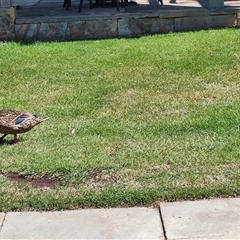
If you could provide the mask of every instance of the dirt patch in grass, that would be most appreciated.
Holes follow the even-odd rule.
[[[107,173],[105,170],[99,169],[91,171],[89,173],[90,178],[92,179],[94,183],[101,183],[99,182],[106,183],[117,183],[118,181],[117,177],[110,173]]]
[[[9,179],[9,180],[17,182],[22,182],[29,183],[32,187],[37,188],[53,188],[57,185],[56,184],[61,182],[61,178],[53,176],[33,176],[25,175],[17,173],[8,173],[3,175]]]

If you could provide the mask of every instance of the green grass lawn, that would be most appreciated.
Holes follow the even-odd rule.
[[[240,195],[240,29],[227,29],[151,36],[131,39],[122,39],[56,43],[0,43],[0,109],[12,109],[28,111],[50,119],[28,132],[19,136],[20,142],[14,145],[10,143],[14,136],[8,136],[0,146],[0,211],[72,209],[80,207],[155,206],[161,201],[173,201],[179,199],[194,199]],[[33,187],[30,183],[13,181],[5,176],[10,173],[16,173],[27,179],[54,178],[60,179],[54,187]]]

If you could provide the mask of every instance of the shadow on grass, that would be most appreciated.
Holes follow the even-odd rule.
[[[5,140],[0,140],[0,146],[5,145],[5,144],[8,145],[12,145],[17,144],[13,141],[15,140],[7,140],[3,139]]]

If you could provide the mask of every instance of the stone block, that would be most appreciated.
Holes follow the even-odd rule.
[[[224,8],[226,9],[221,9],[211,10],[210,13],[211,16],[218,15],[226,15],[237,14],[238,12],[238,10],[233,8]]]
[[[15,25],[15,28],[16,40],[35,40],[35,38],[37,35],[38,29],[40,28],[40,24],[23,24],[19,25]]]
[[[207,29],[212,28],[217,29],[215,28],[231,27],[236,25],[236,19],[235,14],[231,14],[229,15],[207,16],[200,17],[182,18],[178,18],[174,19],[175,23],[175,31],[190,31]]]
[[[226,15],[222,15],[214,16],[209,17],[211,18],[210,28],[214,28],[215,29],[220,28],[231,27],[236,26],[237,22],[236,24],[236,14],[230,14]]]
[[[16,16],[16,12],[15,8],[11,7],[12,8],[0,8],[0,40],[3,41],[10,41],[15,39],[15,31],[14,24]]]
[[[67,27],[67,23],[65,22],[60,22],[58,23],[42,23],[39,29],[38,34],[38,39],[41,40],[46,41],[50,41],[54,40],[63,41],[65,40],[65,36]]]
[[[169,19],[151,18],[129,18],[127,19],[120,19],[118,22],[118,32],[120,37],[131,36],[137,36],[146,34],[159,33],[165,33],[173,31],[174,28],[173,19]]]
[[[62,41],[66,40],[66,36],[67,23],[64,23],[61,22],[57,23],[44,23],[22,24],[18,24],[15,26],[16,38],[18,40],[30,40],[51,41]]]
[[[11,7],[11,0],[0,0],[0,8],[7,8]]]
[[[183,9],[173,10],[175,9],[161,11],[160,14],[160,18],[174,18],[191,17],[208,16],[209,16],[209,10],[202,8],[204,9]]]
[[[112,19],[114,20],[107,20],[81,21],[68,23],[68,31],[69,39],[67,40],[75,40],[94,39],[98,39],[113,38],[118,36],[117,31],[117,19]]]

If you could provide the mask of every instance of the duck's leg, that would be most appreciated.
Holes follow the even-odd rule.
[[[8,134],[4,134],[0,139],[0,142],[3,141],[3,140],[7,135]]]
[[[14,143],[18,143],[19,140],[17,138],[17,134],[14,134]]]

